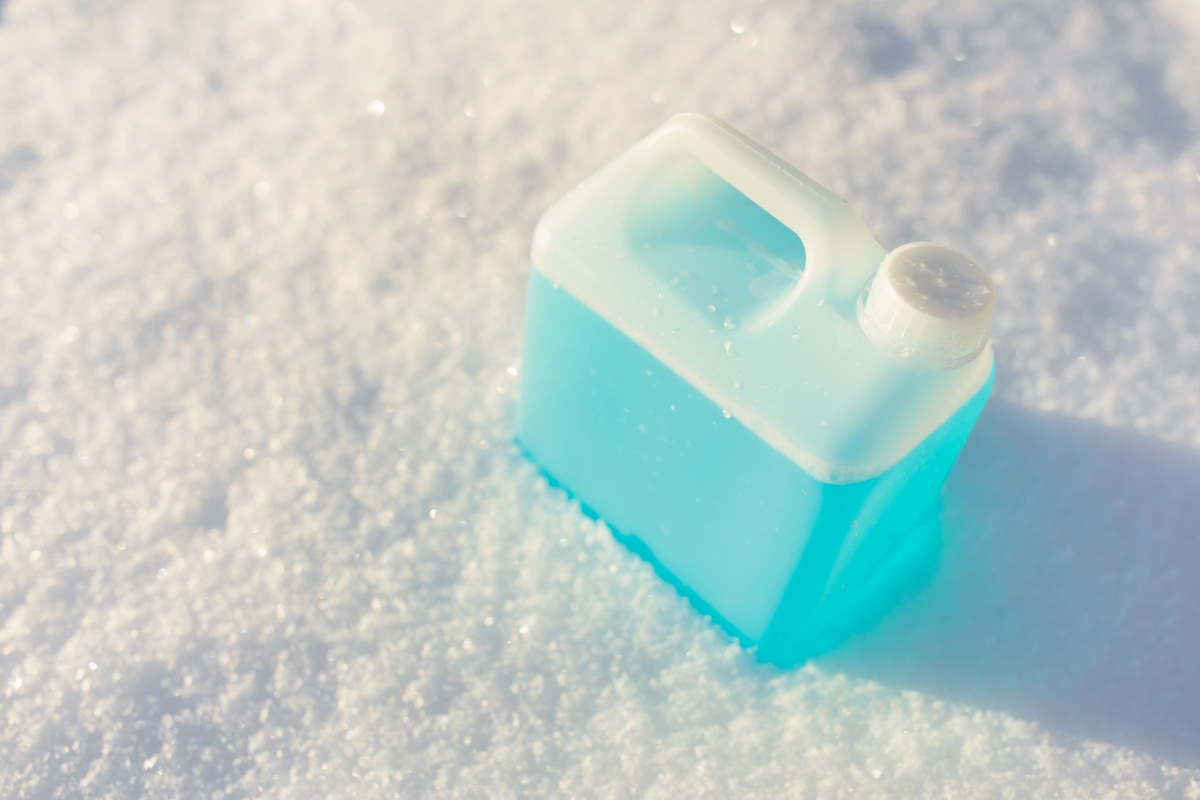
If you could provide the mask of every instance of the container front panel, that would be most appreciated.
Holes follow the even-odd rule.
[[[758,640],[774,615],[820,507],[822,485],[715,405],[646,351],[534,270],[528,300],[518,431],[519,443],[554,480],[569,490],[619,532],[638,537],[667,571],[721,615],[744,639]]]

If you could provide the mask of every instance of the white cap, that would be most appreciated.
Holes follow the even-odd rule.
[[[920,242],[903,245],[886,256],[859,301],[858,319],[868,338],[883,351],[915,367],[923,369],[951,369],[969,362],[982,351],[988,341],[995,298],[994,284],[985,270],[966,255],[942,245]]]

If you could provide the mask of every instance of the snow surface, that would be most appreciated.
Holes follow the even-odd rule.
[[[238,0],[11,0],[0,8],[0,605],[0,794],[10,797],[1200,797],[1200,144],[1200,13],[1192,3],[927,2],[733,4],[634,0],[601,4]],[[974,253],[997,278],[998,392],[947,487],[945,564],[930,587],[840,651],[789,673],[757,665],[517,456],[510,444],[530,233],[539,214],[563,192],[678,110],[714,112],[847,198],[887,245],[932,238]]]

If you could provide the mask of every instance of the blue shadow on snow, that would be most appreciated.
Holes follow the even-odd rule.
[[[1190,767],[1200,767],[1200,452],[1140,434],[994,402],[986,409],[947,483],[942,518],[943,562],[928,587],[874,628],[819,659],[823,666],[896,687],[914,689],[950,701],[1003,711],[1069,735],[1127,746]]]

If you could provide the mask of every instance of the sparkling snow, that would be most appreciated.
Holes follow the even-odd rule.
[[[1200,13],[1189,0],[1153,2],[664,2],[562,3],[384,0],[8,0],[0,5],[0,788],[6,797],[779,797],[1200,797]],[[972,252],[997,279],[998,392],[946,490],[946,559],[932,586],[838,652],[789,673],[757,665],[516,455],[511,443],[530,232],[547,205],[671,114],[686,109],[718,114],[850,200],[887,246],[933,238]]]

